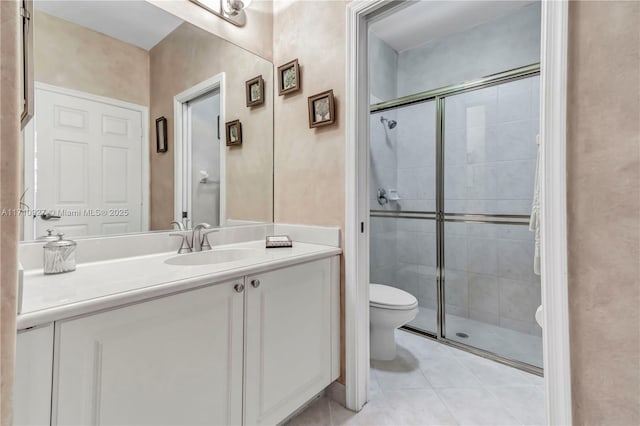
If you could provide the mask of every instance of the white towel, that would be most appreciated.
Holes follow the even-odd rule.
[[[536,141],[538,148],[535,178],[535,182],[529,228],[530,231],[534,232],[534,237],[535,241],[533,267],[534,265],[534,273],[540,275],[541,271],[540,262],[540,185],[541,187],[540,178],[540,138],[537,134]]]

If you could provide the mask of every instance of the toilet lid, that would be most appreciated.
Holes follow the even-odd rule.
[[[397,288],[385,285],[377,284],[370,284],[370,304],[373,306],[377,306],[392,309],[409,309],[417,306],[417,300],[414,296],[407,292]]]

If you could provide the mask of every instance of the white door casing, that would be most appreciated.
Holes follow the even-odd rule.
[[[219,189],[219,226],[226,226],[226,145],[224,136],[225,110],[225,73],[220,73],[199,83],[175,96],[173,101],[174,123],[174,221],[183,222],[183,211],[187,212],[187,219],[191,220],[191,201],[192,187],[191,183],[192,169],[190,139],[189,109],[188,102],[194,100],[201,96],[214,91],[219,91],[219,107],[221,134],[220,146]]]
[[[542,1],[541,26],[541,182],[542,196],[541,229],[542,298],[544,310],[543,349],[545,377],[545,400],[548,423],[552,425],[569,425],[572,420],[569,334],[568,317],[566,180],[566,101],[568,0]],[[369,101],[367,72],[368,20],[387,11],[386,6],[403,6],[402,2],[385,0],[362,0],[346,5],[347,32],[346,85],[346,138],[345,221],[345,314],[346,402],[349,409],[359,411],[368,400],[369,353],[368,329],[369,285],[368,225]]]
[[[148,230],[148,165],[147,108],[119,101],[37,83],[36,88],[36,108],[34,144],[35,150],[25,150],[25,173],[33,173],[34,177],[25,175],[26,185],[31,185],[26,202],[40,214],[45,210],[62,217],[56,221],[45,221],[36,216],[34,227],[27,229],[28,223],[25,219],[25,239],[30,239],[43,235],[48,228],[53,228],[70,236],[118,234]],[[29,138],[33,134],[25,129],[26,144],[32,144]]]

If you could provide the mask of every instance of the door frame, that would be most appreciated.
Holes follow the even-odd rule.
[[[112,98],[96,95],[81,91],[48,84],[42,82],[34,81],[34,95],[39,89],[63,95],[105,104],[134,111],[141,114],[141,218],[141,232],[149,231],[150,203],[149,124],[149,107]],[[33,117],[23,131],[24,148],[23,152],[24,180],[24,188],[33,188],[35,171],[33,158],[35,154],[34,150],[36,134],[35,125],[37,117]],[[23,239],[27,240],[27,229],[34,229],[35,221],[28,213],[23,219]],[[36,199],[35,191],[31,191],[31,195],[28,199],[25,195],[25,202],[30,208],[34,208]],[[33,239],[38,238],[35,234]]]
[[[542,299],[544,308],[544,324],[554,324],[554,327],[543,327],[543,362],[545,374],[545,403],[548,423],[554,425],[572,424],[567,266],[566,145],[566,105],[568,0],[553,1],[546,0],[542,3],[541,26],[541,101],[540,129],[541,149],[541,265]],[[348,4],[346,10],[347,32],[347,54],[345,107],[346,111],[345,266],[345,330],[346,404],[349,409],[360,411],[368,399],[369,364],[369,217],[368,212],[369,132],[368,53],[368,21],[406,6],[399,1],[383,0],[362,0]]]
[[[185,169],[191,170],[191,155],[184,156],[185,149],[190,151],[190,128],[187,124],[187,103],[199,97],[215,90],[219,90],[220,108],[220,176],[219,227],[226,225],[226,146],[223,127],[225,122],[225,73],[221,72],[189,88],[175,96],[173,100],[174,134],[174,221],[182,222],[183,205],[191,206],[191,179],[187,180],[187,190],[185,194],[183,180]]]

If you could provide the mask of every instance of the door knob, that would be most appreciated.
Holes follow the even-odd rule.
[[[234,285],[234,290],[238,293],[242,293],[244,290],[244,285],[240,283]]]
[[[62,218],[60,216],[49,213],[45,213],[40,216],[40,218],[43,220],[58,220]]]
[[[252,281],[251,279],[251,284],[254,288],[258,288],[260,285],[260,280],[258,279],[253,279]]]

